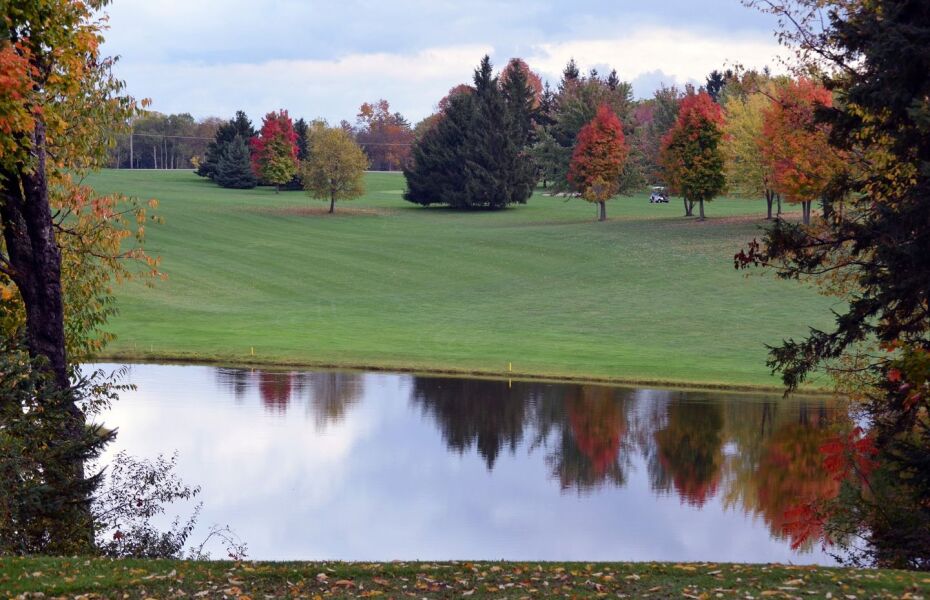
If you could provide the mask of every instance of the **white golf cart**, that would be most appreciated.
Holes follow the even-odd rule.
[[[669,203],[669,198],[667,188],[663,186],[652,186],[651,188],[650,203]]]

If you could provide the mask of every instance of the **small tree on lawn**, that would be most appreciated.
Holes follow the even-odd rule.
[[[568,179],[588,202],[598,203],[599,209],[599,221],[606,221],[606,201],[618,193],[620,184],[620,177],[629,152],[625,141],[621,123],[617,117],[607,105],[603,104],[599,108],[595,118],[580,130],[571,161]]]
[[[296,173],[298,149],[296,132],[286,110],[271,112],[264,117],[263,124],[258,136],[252,139],[252,162],[255,173],[263,182],[276,186],[276,192],[280,192],[280,186],[289,183]]]
[[[303,166],[302,177],[304,188],[311,197],[330,201],[329,213],[334,213],[336,200],[353,200],[364,193],[363,175],[369,163],[366,155],[347,132],[339,128],[325,128],[314,131],[308,157]]]
[[[692,216],[694,203],[700,203],[700,220],[704,220],[704,201],[710,201],[725,189],[724,157],[721,148],[723,117],[721,108],[706,92],[687,96],[683,99],[675,126],[663,137],[660,159],[672,191],[680,194],[684,198],[685,216]]]

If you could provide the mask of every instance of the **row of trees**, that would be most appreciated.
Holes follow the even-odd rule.
[[[147,111],[133,118],[131,125],[131,133],[118,135],[109,151],[107,165],[112,168],[127,169],[184,169],[193,167],[204,155],[209,140],[213,138],[223,121],[214,117],[198,120],[187,113],[165,115],[154,111]]]
[[[825,197],[828,183],[844,169],[844,158],[828,145],[829,130],[813,121],[818,106],[831,106],[830,92],[808,79],[773,78],[768,72],[712,72],[703,89],[662,87],[648,101],[633,101],[631,84],[619,80],[615,71],[602,78],[595,70],[583,77],[573,60],[566,67],[556,91],[543,84],[522,59],[512,59],[496,78],[486,57],[475,74],[473,85],[458,85],[438,103],[438,112],[418,124],[412,158],[405,170],[408,186],[407,199],[422,205],[446,204],[456,208],[500,208],[513,203],[524,203],[529,194],[526,185],[540,183],[554,193],[576,194],[598,205],[599,220],[606,220],[606,200],[616,195],[642,189],[648,183],[665,184],[683,198],[686,217],[698,206],[701,220],[705,215],[705,203],[728,190],[766,200],[768,219],[782,199],[802,206],[804,223],[810,223],[812,203]]]
[[[196,120],[188,113],[166,115],[152,111],[144,111],[131,121],[131,133],[119,133],[110,149],[107,164],[110,168],[131,169],[197,169],[206,161],[219,162],[217,147],[233,141],[227,121],[217,117]],[[392,112],[389,101],[382,99],[375,102],[361,104],[355,124],[343,120],[338,127],[350,134],[367,156],[370,170],[387,171],[399,171],[409,159],[414,136],[413,128],[400,112]],[[256,134],[245,114],[239,111],[233,119],[236,125],[236,133],[244,138],[246,147]],[[313,122],[298,119],[294,124],[301,151],[300,160],[305,158],[306,143],[304,137]],[[236,152],[242,154],[240,147]]]
[[[252,188],[261,183],[275,186],[278,191],[283,187],[306,190],[312,197],[330,201],[330,212],[334,212],[336,201],[356,198],[364,192],[362,177],[368,165],[368,158],[354,140],[351,133],[342,128],[329,128],[324,121],[315,121],[309,124],[301,119],[294,124],[286,110],[269,112],[263,119],[261,130],[256,132],[247,116],[240,110],[232,120],[220,125],[213,140],[208,147],[203,161],[198,164],[197,174],[211,179],[223,187],[242,189]]]

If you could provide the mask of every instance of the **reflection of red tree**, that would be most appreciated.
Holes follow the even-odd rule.
[[[567,411],[574,439],[579,451],[590,460],[594,475],[599,478],[606,474],[617,459],[626,425],[621,405],[613,398],[613,390],[607,388],[584,387],[580,395],[570,398],[567,403]]]
[[[677,467],[664,455],[660,455],[660,461],[664,468],[672,472],[674,485],[676,492],[682,500],[693,506],[700,508],[717,493],[720,481],[720,470],[715,470],[709,473],[709,479],[706,466],[695,462],[678,465]]]
[[[680,402],[670,405],[667,427],[655,433],[660,467],[671,477],[672,484],[682,501],[700,508],[717,493],[721,477],[722,451],[722,416],[718,406]]]
[[[802,534],[809,541],[822,538],[824,534],[814,519],[803,519],[803,531],[795,525],[802,523],[795,509],[835,497],[839,491],[840,484],[824,467],[824,456],[820,449],[834,434],[829,430],[796,423],[792,423],[779,428],[768,441],[756,472],[758,510],[774,535],[789,538],[793,545],[797,545]]]
[[[267,409],[278,412],[285,412],[288,406],[290,400],[292,388],[292,373],[270,372],[261,371],[259,374],[259,391],[262,402]]]

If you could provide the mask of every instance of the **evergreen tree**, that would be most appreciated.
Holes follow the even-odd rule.
[[[246,140],[250,140],[256,133],[251,122],[243,111],[237,111],[235,117],[218,128],[214,139],[207,147],[204,158],[196,171],[197,175],[215,180],[219,163],[228,146],[239,136]]]
[[[526,152],[532,111],[526,77],[515,74],[508,79],[507,92],[502,90],[497,77],[493,76],[490,59],[486,56],[474,75],[474,92],[452,95],[435,127],[422,136],[414,148],[412,165],[405,169],[408,185],[406,200],[423,205],[442,203],[458,208],[501,209],[512,203],[525,203],[532,192],[536,178],[535,165]]]
[[[608,88],[612,91],[616,90],[620,86],[621,82],[615,69],[612,69],[606,81]]]
[[[506,106],[511,118],[511,135],[517,144],[522,147],[529,142],[533,133],[533,128],[537,113],[535,92],[529,85],[527,72],[521,68],[512,68],[508,78],[502,82],[501,89]]]
[[[297,135],[296,143],[298,148],[297,157],[299,161],[306,160],[309,154],[308,139],[308,135],[309,127],[306,121],[302,117],[294,123],[294,130]]]
[[[464,192],[465,170],[465,141],[467,133],[472,127],[474,97],[469,92],[451,95],[443,112],[437,115],[437,121],[424,132],[413,148],[411,164],[403,168],[408,188],[404,196],[406,200],[425,206],[433,204],[447,204],[454,208],[468,208],[470,204]]]
[[[576,82],[580,79],[581,75],[574,58],[571,58],[569,62],[563,70],[562,79],[559,85],[559,94],[562,94]]]
[[[472,128],[468,133],[466,151],[466,177],[465,188],[471,206],[498,209],[512,203],[525,203],[532,192],[535,181],[535,167],[524,151],[528,132],[519,121],[525,106],[513,106],[508,103],[498,84],[498,78],[493,76],[491,61],[486,55],[475,73],[474,82],[475,87],[474,102],[475,117]]]
[[[245,138],[237,135],[232,141],[226,144],[217,164],[216,170],[213,179],[219,185],[226,188],[245,189],[254,188],[257,184],[257,180],[252,168],[249,147]]]

